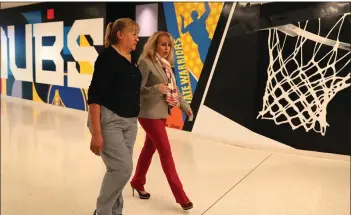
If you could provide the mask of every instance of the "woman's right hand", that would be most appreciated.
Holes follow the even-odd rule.
[[[92,135],[90,149],[95,155],[100,156],[101,153],[103,148],[103,138],[101,133],[96,134]]]
[[[158,85],[159,86],[159,90],[161,94],[166,94],[167,92],[168,91],[169,91],[168,85],[166,83],[163,83]]]

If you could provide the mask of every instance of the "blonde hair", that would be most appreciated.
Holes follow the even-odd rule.
[[[118,42],[117,32],[119,31],[121,32],[128,28],[128,29],[133,32],[139,33],[140,29],[139,25],[133,20],[129,18],[119,18],[121,19],[117,19],[113,24],[112,22],[108,23],[107,28],[106,26],[105,41],[105,47],[107,47],[113,44],[117,44]]]
[[[170,33],[163,31],[160,31],[153,33],[151,37],[149,38],[144,46],[143,51],[140,57],[141,58],[148,58],[155,62],[156,62],[156,49],[158,41],[158,39],[162,36],[168,36],[168,37],[170,41],[171,49],[169,54],[167,58],[165,59],[171,64],[169,65],[173,66],[173,55],[174,41],[172,36]]]

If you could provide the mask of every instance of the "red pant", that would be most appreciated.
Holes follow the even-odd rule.
[[[135,174],[131,182],[131,184],[134,188],[139,190],[144,191],[144,186],[146,182],[146,175],[152,160],[152,157],[157,148],[159,154],[162,167],[177,203],[181,205],[188,204],[189,200],[184,191],[180,180],[177,173],[172,155],[171,148],[166,131],[166,120],[164,119],[154,120],[156,119],[151,119],[139,118],[139,122],[146,132],[146,137],[145,142],[138,161]]]

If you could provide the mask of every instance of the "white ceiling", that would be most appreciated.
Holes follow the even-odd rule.
[[[0,5],[0,9],[4,9],[9,8],[22,6],[32,4],[39,3],[41,2],[1,2]]]

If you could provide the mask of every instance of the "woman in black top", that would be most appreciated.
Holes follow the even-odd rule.
[[[139,113],[141,78],[141,74],[131,53],[135,50],[138,42],[139,25],[129,18],[117,19],[114,23],[109,23],[106,30],[105,43],[105,48],[99,55],[95,63],[93,77],[88,92],[89,115],[88,120],[88,125],[92,135],[90,148],[93,153],[101,157],[106,166],[107,170],[103,180],[99,196],[97,200],[96,210],[94,214],[101,215],[115,215],[122,214],[123,204],[122,192],[131,175],[133,167],[132,158],[133,147],[136,139],[137,131],[137,117]]]

